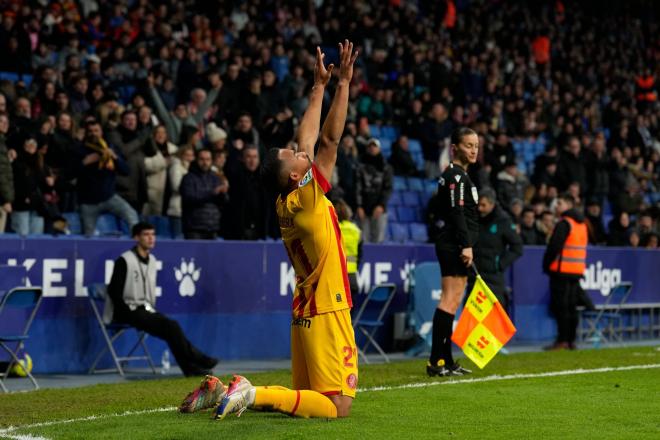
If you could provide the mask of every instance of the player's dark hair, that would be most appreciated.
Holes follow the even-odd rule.
[[[451,137],[451,144],[456,145],[458,145],[462,140],[465,136],[474,135],[478,135],[475,131],[470,128],[466,127],[459,127],[452,132]]]
[[[135,237],[141,234],[142,232],[151,230],[155,230],[155,226],[150,223],[146,222],[139,222],[133,226],[131,231],[132,235],[132,237]]]
[[[286,190],[286,182],[284,182],[281,176],[282,168],[282,161],[279,157],[279,148],[271,148],[266,154],[261,167],[261,175],[262,181],[266,188],[275,189],[277,193]]]

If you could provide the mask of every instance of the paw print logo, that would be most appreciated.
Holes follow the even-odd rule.
[[[403,282],[403,289],[405,293],[409,292],[411,286],[414,273],[415,266],[415,262],[405,262],[404,266],[399,270],[401,279]]]
[[[196,291],[195,283],[199,280],[201,272],[201,268],[195,268],[194,258],[189,261],[191,262],[187,262],[182,257],[180,267],[174,267],[175,277],[179,285],[179,293],[182,297],[193,296]]]

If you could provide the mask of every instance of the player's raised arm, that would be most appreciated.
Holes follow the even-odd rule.
[[[339,79],[332,103],[322,129],[318,154],[315,162],[320,171],[327,180],[330,181],[337,157],[337,149],[344,129],[347,112],[350,84],[353,74],[353,65],[357,57],[358,52],[353,53],[353,44],[346,39],[343,44],[339,43],[340,58]]]
[[[314,84],[310,96],[308,106],[301,120],[297,135],[297,140],[299,147],[299,151],[306,152],[312,161],[314,158],[314,147],[318,138],[319,132],[321,110],[325,87],[330,79],[334,66],[332,63],[326,68],[323,63],[324,55],[317,46],[316,62],[314,72]]]

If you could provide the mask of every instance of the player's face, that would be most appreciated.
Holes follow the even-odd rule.
[[[290,150],[291,149],[281,149],[279,154],[281,159],[284,163],[284,169],[286,169],[289,174],[289,179],[296,181],[300,180],[311,167],[312,163],[311,159],[306,152]]]
[[[476,163],[478,154],[479,145],[479,141],[477,135],[473,134],[463,136],[461,140],[458,144],[454,145],[454,149],[457,159],[464,164],[472,164]]]
[[[144,230],[136,237],[137,245],[144,250],[151,250],[154,248],[156,239],[155,230]]]

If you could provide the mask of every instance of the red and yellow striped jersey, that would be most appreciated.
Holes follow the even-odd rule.
[[[280,195],[276,202],[276,210],[284,244],[296,275],[296,283],[292,308],[293,317],[308,317],[352,307],[352,303],[348,277],[338,220],[333,206],[324,195],[332,187],[314,164],[310,169],[299,183],[298,187],[287,195],[284,201]]]

